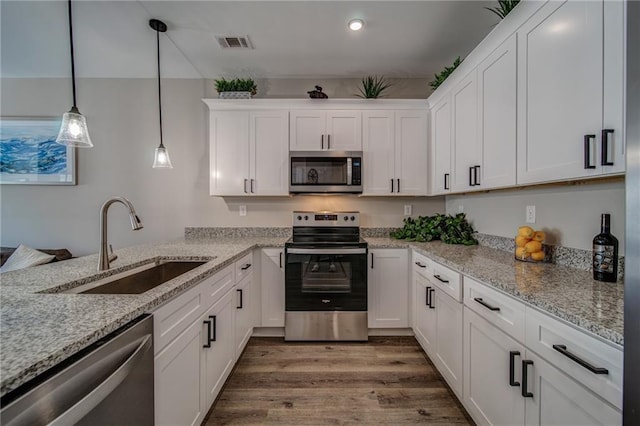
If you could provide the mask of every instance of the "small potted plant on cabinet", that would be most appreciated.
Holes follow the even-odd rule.
[[[224,99],[250,99],[257,93],[256,89],[256,85],[253,79],[248,78],[246,79],[238,79],[226,80],[225,78],[215,79],[215,87],[219,94],[219,98]]]

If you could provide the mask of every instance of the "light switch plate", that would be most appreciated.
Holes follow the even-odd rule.
[[[457,211],[459,212],[457,213],[463,213],[464,211],[464,206],[462,205],[458,205]]]
[[[404,215],[407,216],[411,216],[412,214],[412,205],[404,205]]]
[[[239,216],[246,216],[247,214],[247,210],[245,205],[240,205],[239,208]]]
[[[526,223],[535,223],[536,219],[535,218],[536,214],[535,205],[531,206],[526,206]]]

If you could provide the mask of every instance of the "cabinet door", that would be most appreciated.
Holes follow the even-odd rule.
[[[428,147],[427,142],[427,111],[397,111],[395,129],[395,164],[396,192],[402,195],[427,195],[427,190]]]
[[[486,189],[516,185],[516,179],[516,78],[517,74],[516,63],[516,34],[514,34],[478,66],[477,74],[478,80],[479,120],[479,148],[481,156],[480,183],[480,188]]]
[[[436,332],[436,325],[435,304],[433,301],[435,289],[424,276],[414,273],[414,292],[413,296],[414,302],[414,332],[417,340],[428,355],[432,357],[435,356]]]
[[[520,344],[465,306],[464,311],[463,375],[464,379],[463,392],[463,402],[470,414],[479,425],[516,425],[523,424],[525,411],[525,400],[521,395],[521,362],[525,355],[525,347]],[[514,365],[513,376],[518,385],[511,386],[510,381],[510,360],[512,351],[520,354],[513,354]]]
[[[368,299],[368,320],[369,328],[403,328],[409,326],[408,269],[408,254],[406,249],[371,249],[369,254]]]
[[[210,111],[210,195],[248,195],[249,191],[249,113],[241,111]]]
[[[255,305],[258,301],[255,299],[253,277],[253,273],[238,283],[234,289],[235,297],[235,359],[237,360],[242,352],[252,334],[254,325],[253,313],[255,310]]]
[[[391,189],[391,181],[394,177],[394,163],[395,116],[394,111],[385,110],[363,111],[363,153],[365,166],[364,170],[363,195],[387,195],[392,193]]]
[[[208,405],[201,397],[200,393],[204,379],[199,372],[203,353],[202,348],[206,332],[202,322],[198,319],[194,322],[181,334],[156,355],[154,364],[155,376],[154,388],[155,424],[171,426],[176,425],[199,425],[208,409]]]
[[[321,150],[326,149],[326,115],[325,111],[319,110],[292,110],[289,115],[290,119],[290,150],[297,151]]]
[[[477,89],[476,70],[474,70],[455,87],[452,92],[452,114],[453,119],[452,152],[453,171],[451,191],[468,191],[477,189],[475,174],[479,173],[472,168],[480,165],[477,138]]]
[[[431,171],[430,176],[430,190],[432,195],[442,194],[450,192],[451,186],[451,138],[452,126],[451,105],[450,96],[448,95],[433,106],[430,113],[431,121],[431,127],[430,156],[429,167]]]
[[[534,363],[528,368],[528,377],[527,390],[534,395],[529,398],[525,398],[526,402],[525,412],[526,416],[525,424],[533,426],[600,425],[622,425],[622,413],[616,409],[545,361],[529,351],[526,358]]]
[[[345,151],[362,151],[362,115],[361,111],[346,111],[328,110],[326,113],[326,124],[325,149]]]
[[[233,291],[229,291],[203,315],[201,324],[204,324],[204,338],[201,344],[202,352],[201,374],[203,387],[201,393],[204,406],[209,407],[213,402],[233,367],[235,358],[234,319],[234,303]],[[207,335],[211,327],[211,334]],[[206,322],[212,325],[207,326]]]
[[[284,263],[284,250],[279,248],[266,248],[262,250],[261,261],[261,290],[262,316],[261,325],[264,327],[284,327],[285,315],[285,286]]]
[[[449,296],[438,288],[435,288],[435,300],[432,302],[435,306],[437,334],[436,339],[436,355],[433,360],[442,374],[458,397],[461,398],[463,389],[462,376],[462,346],[463,340],[462,333],[463,305]]]
[[[602,127],[603,81],[603,2],[569,0],[562,2],[549,2],[544,6],[518,30],[518,123],[517,162],[518,184],[549,181],[590,176],[602,173],[597,153],[599,136]],[[589,144],[591,170],[585,167],[585,135],[594,135]]]
[[[261,195],[288,195],[289,141],[288,111],[263,111],[250,113],[250,127],[249,131],[250,145],[250,168],[251,172],[249,189],[252,194]]]

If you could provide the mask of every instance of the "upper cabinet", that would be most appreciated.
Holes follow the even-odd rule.
[[[452,191],[459,192],[470,190],[477,185],[479,168],[479,152],[477,140],[477,118],[478,114],[477,107],[477,85],[476,70],[473,70],[469,75],[457,84],[452,91],[452,118],[453,122],[452,147],[453,174],[451,184]]]
[[[360,110],[303,110],[290,110],[290,151],[314,151],[325,150],[362,151],[362,114]]]
[[[226,196],[273,195],[288,195],[288,111],[277,110],[259,111],[223,111],[215,110],[210,112],[210,195]]]
[[[451,102],[450,95],[445,96],[432,107],[430,111],[430,168],[430,194],[434,195],[450,193],[451,188],[451,141],[452,123]]]
[[[426,110],[375,110],[371,111],[363,111],[363,128],[364,174],[363,195],[406,195],[411,196],[427,194],[427,114]]]
[[[564,2],[549,2],[518,30],[518,97],[518,184],[586,177],[624,171],[623,99],[624,41],[624,3],[620,1],[589,2],[569,0]]]

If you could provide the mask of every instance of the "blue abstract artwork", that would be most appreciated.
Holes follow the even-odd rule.
[[[60,126],[60,119],[0,119],[0,184],[48,184],[75,185],[75,149],[61,145],[55,142]]]

